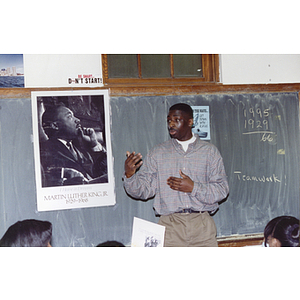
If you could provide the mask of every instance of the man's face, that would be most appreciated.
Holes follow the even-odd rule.
[[[191,128],[193,123],[193,119],[188,117],[186,113],[179,110],[171,110],[168,115],[167,118],[168,128],[170,136],[179,140],[180,141],[185,141],[191,138],[192,137],[192,133]]]
[[[57,137],[61,138],[70,139],[74,138],[78,135],[79,131],[79,128],[81,128],[80,121],[79,119],[75,117],[72,111],[66,107],[63,107],[63,106],[59,108],[57,115],[56,122],[55,122],[58,128],[58,133]]]

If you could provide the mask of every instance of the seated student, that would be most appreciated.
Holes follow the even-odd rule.
[[[125,247],[124,244],[120,243],[122,242],[114,241],[107,241],[102,243],[101,243],[96,246],[97,247]]]
[[[264,230],[264,246],[275,247],[299,247],[299,219],[291,216],[279,216],[269,221]]]
[[[26,219],[28,220],[19,221],[14,224],[10,226],[3,236],[0,241],[0,247],[51,247],[50,243],[52,236],[52,225],[50,222],[31,219]]]

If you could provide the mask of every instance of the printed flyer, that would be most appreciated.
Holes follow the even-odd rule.
[[[209,106],[191,106],[193,110],[194,124],[192,130],[194,133],[199,135],[200,139],[205,140],[210,140],[210,125]]]

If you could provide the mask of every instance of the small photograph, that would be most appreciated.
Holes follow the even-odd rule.
[[[72,96],[67,96],[59,96],[37,97],[38,113],[41,116],[39,125],[40,154],[42,177],[42,187],[48,187],[53,186],[104,183],[108,183],[107,170],[107,159],[105,129],[104,112],[104,95],[80,95]]]
[[[0,88],[23,88],[24,86],[24,75],[23,58],[23,54],[0,54]]]

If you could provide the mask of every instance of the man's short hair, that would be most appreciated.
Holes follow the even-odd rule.
[[[179,110],[184,112],[187,113],[189,118],[193,118],[193,111],[191,107],[190,106],[190,105],[183,103],[178,103],[170,107],[169,111],[174,110]]]
[[[42,126],[44,130],[44,131],[48,137],[52,137],[57,132],[52,128],[51,124],[57,120],[57,118],[58,112],[61,107],[65,107],[66,106],[62,103],[60,103],[60,104],[52,106],[46,109],[42,116]]]

